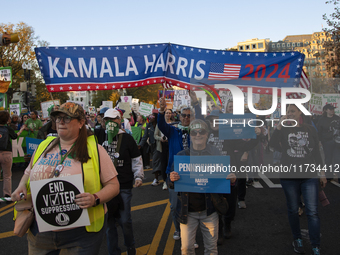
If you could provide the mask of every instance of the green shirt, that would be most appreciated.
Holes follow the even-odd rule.
[[[39,128],[41,128],[43,126],[41,120],[39,119],[34,120],[32,119],[28,119],[25,123],[26,127],[27,126],[29,130],[29,136],[32,137],[36,138],[38,133]],[[34,130],[33,135],[33,137],[31,133],[30,132],[32,128]]]

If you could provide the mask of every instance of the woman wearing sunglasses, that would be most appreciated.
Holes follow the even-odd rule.
[[[210,194],[206,193],[199,193],[181,192],[178,196],[177,212],[180,223],[181,236],[182,254],[195,254],[194,245],[196,238],[196,231],[199,224],[202,232],[204,244],[204,254],[217,254],[218,224],[218,215],[213,205]],[[209,129],[207,124],[202,120],[195,120],[190,123],[190,128],[191,148],[179,152],[177,155],[193,156],[210,155],[220,155],[219,151],[217,148],[207,144]],[[180,180],[180,175],[176,172],[172,171],[170,174],[170,180],[173,182]],[[227,176],[233,184],[236,180],[234,173]]]

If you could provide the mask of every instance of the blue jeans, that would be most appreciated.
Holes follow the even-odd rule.
[[[131,207],[132,189],[121,189],[120,192],[124,205],[124,210],[119,210],[120,218],[111,217],[108,219],[107,232],[106,230],[108,251],[110,255],[116,255],[121,254],[121,250],[118,245],[118,234],[116,224],[117,222],[121,227],[123,232],[124,238],[124,244],[127,248],[128,251],[135,249],[135,241],[133,233],[131,214]]]
[[[300,203],[300,196],[303,195],[303,200],[305,204],[306,212],[308,223],[309,235],[311,243],[313,247],[320,247],[320,222],[318,214],[318,184],[319,180],[316,178],[311,179],[281,179],[281,184],[285,194],[287,202],[288,214],[289,223],[293,234],[294,240],[301,238],[301,232],[300,227],[299,216],[298,211]]]
[[[177,232],[180,232],[180,225],[177,219],[176,214],[177,203],[178,201],[177,195],[178,193],[174,191],[174,189],[169,188],[169,199],[171,206],[170,204],[171,212],[172,216],[174,225]],[[170,178],[169,175],[168,178]]]

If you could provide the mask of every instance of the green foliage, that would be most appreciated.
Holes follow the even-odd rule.
[[[137,98],[141,101],[139,102],[143,102],[151,104],[156,104],[158,97],[157,98],[158,92],[158,90],[162,90],[163,88],[164,87],[160,84],[152,84],[154,85],[149,85],[141,87],[134,88],[130,88],[126,89],[128,95],[132,96],[133,98]]]

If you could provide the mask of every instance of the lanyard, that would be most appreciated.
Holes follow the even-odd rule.
[[[54,171],[51,173],[50,178],[55,177],[59,177],[60,174],[64,168],[64,166],[62,165],[64,161],[67,157],[75,144],[75,142],[64,156],[61,154],[63,154],[62,152],[60,143],[59,142],[59,147],[61,158],[60,162],[59,163],[56,167]]]

